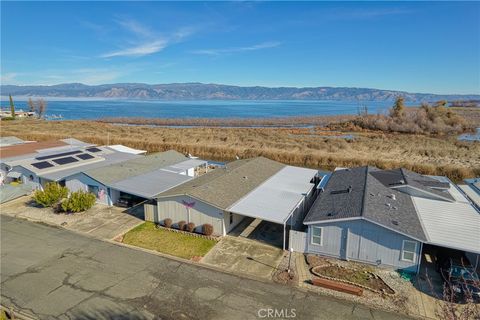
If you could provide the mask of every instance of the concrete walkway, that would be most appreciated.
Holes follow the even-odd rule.
[[[63,227],[70,230],[90,235],[102,239],[111,240],[126,232],[136,226],[144,222],[141,217],[127,213],[125,208],[111,207],[103,205],[97,204],[92,208],[84,212],[73,214],[54,214],[51,208],[44,208],[34,207],[30,204],[31,198],[27,196],[0,205],[0,210],[1,214],[25,219],[37,222],[42,222]]]
[[[41,319],[206,319],[211,320],[230,319],[264,319],[269,309],[286,312],[295,313],[295,319],[346,319],[382,319],[386,320],[407,319],[402,315],[372,309],[347,301],[340,300],[272,283],[257,281],[208,269],[191,263],[181,262],[91,238],[63,229],[17,219],[2,215],[1,221],[1,302],[8,307],[19,308]]]

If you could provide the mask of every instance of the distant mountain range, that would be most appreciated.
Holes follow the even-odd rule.
[[[373,89],[366,88],[330,87],[263,87],[259,86],[249,87],[215,84],[191,83],[156,84],[126,83],[95,85],[86,85],[79,83],[70,83],[48,86],[34,86],[0,85],[2,97],[7,95],[18,96],[35,96],[64,98],[103,98],[169,100],[326,100],[371,101],[390,101],[401,95],[408,101],[435,101],[444,99],[449,101],[456,100],[480,100],[480,95],[442,95],[423,93],[412,93],[401,91]]]

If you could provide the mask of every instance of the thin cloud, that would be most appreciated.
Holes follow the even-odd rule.
[[[134,35],[135,38],[132,46],[105,53],[100,55],[101,58],[108,58],[124,56],[125,57],[139,57],[153,54],[161,51],[171,44],[178,42],[195,33],[196,29],[189,27],[184,27],[176,30],[167,36],[164,35],[160,36],[158,32],[132,19],[118,19],[115,20],[118,25],[126,31]]]
[[[128,48],[103,54],[99,57],[108,58],[122,56],[131,56],[135,57],[143,56],[155,53],[160,51],[164,49],[167,45],[167,40],[155,40],[157,41],[140,44],[140,45]]]
[[[191,52],[195,54],[210,55],[219,55],[223,54],[243,52],[254,51],[271,48],[273,48],[277,47],[281,45],[281,42],[275,41],[271,41],[269,42],[265,42],[258,44],[250,46],[242,47],[234,47],[219,49],[205,49],[195,50]]]

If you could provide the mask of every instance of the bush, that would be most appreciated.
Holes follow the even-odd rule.
[[[187,224],[186,227],[186,231],[190,232],[194,232],[195,228],[195,224],[192,222],[191,222]]]
[[[51,207],[62,200],[68,196],[68,189],[62,186],[55,182],[50,182],[52,183],[47,183],[43,190],[38,190],[34,192],[33,198],[35,202],[44,207]]]
[[[89,209],[95,204],[96,200],[96,196],[92,193],[87,192],[83,191],[78,191],[70,194],[70,197],[62,201],[61,208],[62,206],[63,211],[68,212],[81,212]]]
[[[166,218],[165,220],[164,218],[164,223],[163,223],[166,228],[170,228],[172,225],[172,220],[170,218]]]
[[[212,235],[214,230],[213,231],[213,226],[209,224],[204,224],[202,227],[202,233],[207,236],[208,236]]]
[[[186,225],[186,221],[182,221],[184,220],[178,222],[178,229],[180,230],[184,230]]]

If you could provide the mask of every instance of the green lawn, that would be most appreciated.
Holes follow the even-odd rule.
[[[204,256],[216,243],[216,241],[193,236],[191,235],[173,232],[162,229],[156,229],[154,223],[150,222],[145,222],[126,233],[123,239],[124,243],[149,249],[187,259],[189,259],[195,256]]]

